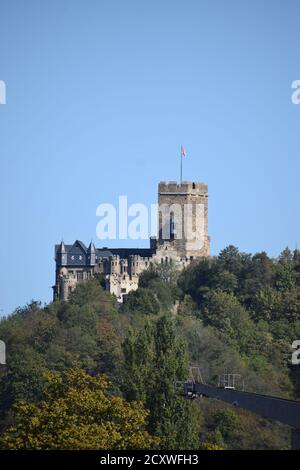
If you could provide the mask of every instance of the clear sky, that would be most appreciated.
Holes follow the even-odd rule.
[[[0,249],[0,314],[4,314],[34,298],[47,302],[51,300],[54,277],[54,245],[63,238],[67,244],[79,239],[88,244],[92,237],[98,246],[108,245],[96,239],[96,206],[102,202],[116,202],[119,194],[128,195],[129,203],[155,203],[158,180],[175,180],[179,178],[179,154],[181,142],[186,148],[187,156],[184,162],[183,179],[206,182],[209,186],[209,228],[213,255],[230,243],[247,252],[266,251],[274,257],[286,246],[300,245],[299,188],[299,139],[300,107],[291,103],[291,81],[300,79],[299,28],[300,3],[296,0],[82,0],[0,0],[0,79],[6,82],[8,103],[0,106],[0,194],[1,216]],[[148,246],[146,241],[116,240],[111,246]]]

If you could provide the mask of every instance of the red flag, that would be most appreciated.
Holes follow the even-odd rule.
[[[181,148],[181,157],[185,157],[186,156],[186,152],[184,147],[182,145]]]

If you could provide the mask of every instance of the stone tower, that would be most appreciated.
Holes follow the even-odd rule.
[[[171,181],[172,182],[160,182],[158,189],[158,205],[159,215],[158,228],[159,226],[157,248],[160,253],[166,259],[168,250],[173,259],[175,256],[189,260],[200,257],[208,257],[210,253],[210,239],[208,235],[208,186],[203,183],[185,182],[179,183]]]

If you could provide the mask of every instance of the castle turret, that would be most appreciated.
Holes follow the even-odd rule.
[[[112,255],[114,256],[110,256],[110,273],[113,274],[120,274],[120,256],[118,255]]]
[[[66,266],[67,264],[67,252],[63,241],[63,239],[57,249],[56,254],[56,262],[57,266]]]
[[[96,263],[96,250],[94,245],[93,242],[91,242],[88,248],[87,253],[87,260],[89,265],[94,266]]]

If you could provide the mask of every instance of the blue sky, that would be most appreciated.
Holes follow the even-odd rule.
[[[88,244],[92,237],[98,246],[108,245],[96,240],[96,206],[102,202],[116,202],[120,194],[128,195],[129,203],[140,202],[148,205],[156,201],[158,180],[174,180],[179,178],[179,152],[181,143],[186,147],[187,156],[184,162],[184,179],[207,182],[209,186],[209,227],[213,255],[230,243],[244,251],[255,252],[265,250],[274,257],[288,244],[291,248],[300,243],[299,194],[299,139],[300,107],[291,103],[291,82],[300,78],[299,46],[300,38],[299,20],[300,6],[296,0],[204,0],[147,0],[141,1],[125,0],[0,0],[0,79],[5,81],[7,89],[7,105],[0,105],[0,194],[1,216],[0,249],[0,314],[8,313],[33,298],[47,302],[51,300],[54,277],[54,245],[63,238],[67,244],[79,239]],[[146,241],[121,241],[109,243],[113,246],[147,246]]]

